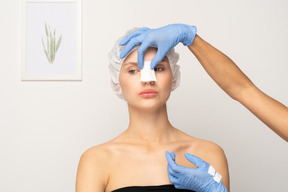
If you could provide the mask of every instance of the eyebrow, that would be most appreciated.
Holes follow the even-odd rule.
[[[127,65],[130,64],[134,65],[138,65],[138,63],[136,62],[126,62],[128,63],[124,63],[123,65]]]
[[[134,65],[138,65],[138,63],[136,62],[126,62],[128,63],[124,63],[123,65],[127,65],[131,64]],[[169,64],[168,61],[167,61],[163,59],[162,61],[157,64],[158,66],[158,64],[162,64],[166,62]]]

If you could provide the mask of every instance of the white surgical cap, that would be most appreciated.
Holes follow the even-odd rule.
[[[120,54],[122,50],[123,50],[125,46],[120,46],[120,41],[125,37],[135,30],[139,29],[139,27],[137,27],[131,29],[127,31],[125,35],[119,38],[115,43],[112,49],[109,53],[108,56],[109,64],[109,68],[111,76],[111,85],[113,90],[115,91],[116,95],[125,100],[125,99],[122,93],[119,81],[119,76],[122,64],[125,59],[129,54],[124,58],[120,59]],[[180,71],[179,69],[180,67],[177,63],[179,59],[179,54],[175,52],[175,49],[173,48],[166,55],[168,59],[172,73],[172,91],[176,89],[179,86],[180,82]],[[137,44],[131,52],[139,47]]]

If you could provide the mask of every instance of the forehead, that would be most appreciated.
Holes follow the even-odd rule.
[[[157,48],[151,47],[149,47],[145,52],[144,56],[144,60],[151,61],[152,61],[152,60],[155,56],[157,52]],[[134,50],[125,58],[123,63],[130,62],[137,62],[138,55],[137,52],[138,48]],[[167,57],[165,56],[163,60],[164,61],[168,61]]]

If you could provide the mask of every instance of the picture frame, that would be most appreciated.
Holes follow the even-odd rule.
[[[81,51],[82,21],[82,0],[22,0],[21,29],[21,80],[82,80],[82,55]]]

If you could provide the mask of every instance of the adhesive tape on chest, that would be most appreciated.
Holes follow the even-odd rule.
[[[144,82],[153,81],[157,81],[155,74],[155,73],[154,69],[150,69],[150,67],[151,61],[144,61],[144,65],[141,71],[141,81]]]
[[[217,172],[216,171],[213,166],[210,165],[208,171],[208,172],[212,177],[213,175],[213,179],[218,183],[220,182],[222,178],[221,174],[220,174]]]
[[[216,171],[213,166],[210,165],[208,171],[209,174],[213,176],[215,175]]]

